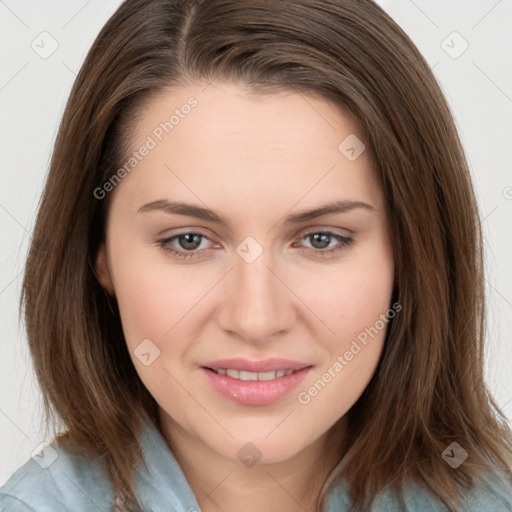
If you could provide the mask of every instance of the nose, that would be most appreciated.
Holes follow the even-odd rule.
[[[287,285],[286,281],[277,268],[270,252],[265,250],[255,261],[249,263],[237,255],[234,256],[234,267],[223,280],[222,303],[217,317],[220,327],[232,335],[255,344],[263,344],[272,340],[290,330],[297,318],[297,298]]]

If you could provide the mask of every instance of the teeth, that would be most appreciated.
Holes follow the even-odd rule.
[[[276,373],[278,373],[274,371],[270,371],[268,372],[261,372],[257,374],[258,376],[258,380],[262,381],[271,380],[276,378]]]
[[[283,370],[263,372],[258,372],[242,371],[235,369],[218,369],[213,371],[219,374],[227,376],[238,380],[247,381],[266,381],[271,380],[285,376],[291,375],[295,370]]]
[[[249,380],[254,381],[258,380],[258,374],[253,372],[245,371],[240,371],[240,377],[239,375],[240,380],[249,381]]]

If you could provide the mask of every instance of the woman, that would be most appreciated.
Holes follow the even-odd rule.
[[[402,30],[374,2],[339,0],[152,0],[126,0],[103,28],[79,73],[61,125],[27,263],[23,291],[28,338],[49,421],[65,429],[50,447],[16,471],[0,491],[5,511],[121,510],[184,511],[501,510],[512,510],[512,450],[509,427],[483,381],[484,304],[480,222],[468,168],[449,109],[427,64]]]

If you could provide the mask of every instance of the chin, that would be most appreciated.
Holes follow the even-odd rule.
[[[287,436],[286,440],[274,432],[267,437],[260,432],[252,436],[246,431],[245,435],[237,436],[228,443],[211,447],[227,458],[237,462],[241,462],[249,467],[255,463],[260,464],[272,464],[284,462],[295,456],[308,445],[295,437]]]

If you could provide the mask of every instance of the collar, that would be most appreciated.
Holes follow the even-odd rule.
[[[165,440],[151,420],[147,417],[143,424],[142,437],[143,462],[142,467],[138,469],[136,479],[136,487],[139,499],[145,508],[154,512],[167,512],[171,509],[168,507],[172,504],[172,510],[178,512],[201,512],[196,498],[180,466]]]

